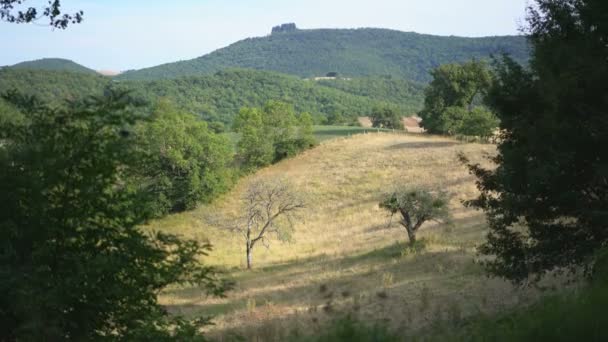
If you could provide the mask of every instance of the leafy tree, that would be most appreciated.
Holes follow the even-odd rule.
[[[297,141],[297,129],[298,123],[293,106],[283,102],[271,100],[266,103],[263,109],[264,114],[262,118],[264,124],[266,136],[273,142],[274,148],[274,163],[288,157],[294,156],[299,150]]]
[[[70,24],[80,23],[83,19],[83,11],[79,11],[73,14],[62,13],[61,8],[60,0],[49,0],[47,5],[42,7],[26,7],[20,10],[19,7],[27,0],[0,0],[0,19],[10,23],[28,23],[39,20],[44,17],[48,17],[50,26],[61,29],[65,29]]]
[[[234,131],[241,133],[241,138],[237,145],[237,155],[243,168],[247,171],[252,171],[258,168],[269,165],[273,162],[274,154],[273,141],[267,137],[265,133],[265,128],[263,120],[263,111],[256,108],[242,108],[235,120]]]
[[[4,100],[5,99],[0,98],[0,127],[7,127],[11,125],[22,125],[26,123],[26,119],[24,115],[13,105]]]
[[[154,216],[161,216],[169,212],[177,212],[192,209],[200,202],[208,202],[227,189],[231,180],[229,166],[232,159],[231,147],[226,137],[212,132],[207,128],[207,124],[190,114],[178,112],[168,101],[161,101],[157,105],[150,121],[140,124],[136,131],[139,146],[146,154],[146,159],[140,170],[142,178],[153,187],[156,198],[154,212]]]
[[[529,38],[534,49],[529,71],[506,56],[496,65],[497,81],[489,92],[489,102],[501,121],[498,154],[491,159],[498,165],[495,169],[486,169],[478,165],[469,165],[470,169],[477,177],[481,195],[469,204],[484,210],[489,217],[490,229],[487,240],[480,250],[484,254],[497,256],[486,264],[490,273],[521,282],[534,275],[536,280],[547,271],[575,269],[582,265],[588,266],[593,254],[608,243],[608,149],[602,147],[608,146],[608,89],[605,84],[608,77],[608,3],[600,0],[537,0],[535,7],[529,9]]]
[[[437,119],[437,130],[444,134],[453,135],[458,134],[463,130],[464,122],[468,116],[469,112],[466,108],[457,106],[452,106],[444,109],[439,115]]]
[[[458,131],[459,134],[470,136],[477,136],[486,138],[492,136],[499,125],[499,121],[495,114],[486,108],[481,106],[474,108],[463,117],[461,127]]]
[[[330,125],[338,125],[343,124],[347,122],[347,120],[344,116],[343,112],[342,112],[338,109],[334,109],[336,110],[333,110],[327,114],[327,124]]]
[[[128,179],[141,165],[142,157],[136,148],[132,128],[139,118],[123,94],[108,93],[106,97],[93,99],[83,103],[74,102],[61,109],[53,109],[13,94],[3,97],[25,114],[26,122],[2,122],[0,129],[0,302],[0,341],[67,340],[202,340],[197,328],[205,320],[189,321],[170,317],[157,301],[157,293],[170,284],[189,283],[199,285],[209,294],[222,295],[226,284],[217,277],[216,270],[199,263],[199,256],[209,251],[210,246],[163,233],[144,233],[135,226],[145,222],[150,194],[145,186],[134,186]]]
[[[301,149],[307,149],[314,146],[316,143],[316,139],[314,135],[314,126],[313,128],[314,123],[312,115],[306,112],[301,114],[300,115],[299,119],[298,136],[298,147]]]
[[[416,241],[416,235],[422,224],[430,220],[445,220],[449,218],[449,201],[447,195],[441,192],[435,194],[425,190],[419,189],[412,189],[401,187],[389,194],[385,195],[380,203],[380,207],[394,214],[398,212],[401,216],[400,224],[406,229],[408,236],[410,245],[414,245]]]
[[[492,127],[498,120],[486,109],[477,109],[481,104],[481,100],[492,83],[491,73],[483,62],[474,60],[463,64],[453,64],[441,65],[432,72],[433,79],[425,92],[425,99],[424,108],[420,113],[422,120],[422,126],[431,133],[448,134],[457,134],[478,133],[483,136],[489,136],[496,126]],[[469,128],[467,124],[473,124],[474,128]]]
[[[253,265],[253,249],[259,243],[267,246],[271,235],[282,241],[290,241],[293,228],[293,221],[298,218],[297,214],[306,207],[305,202],[298,192],[294,190],[290,184],[284,180],[257,180],[250,184],[242,200],[243,204],[242,213],[238,218],[224,218],[214,223],[242,235],[246,243],[247,268],[251,269]]]
[[[310,114],[306,113],[301,114],[300,120],[296,117],[293,107],[285,103],[277,101],[270,101],[262,108],[243,108],[239,113],[234,125],[235,131],[241,133],[242,137],[237,146],[237,154],[245,170],[251,171],[256,169],[295,155],[300,151],[313,146],[315,142],[313,133],[312,118]]]
[[[383,106],[385,107],[379,107],[374,109],[370,117],[373,127],[381,128],[396,129],[403,129],[402,117],[398,112],[393,109],[389,107]]]

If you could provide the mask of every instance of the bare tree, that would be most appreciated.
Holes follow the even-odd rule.
[[[305,208],[305,200],[292,187],[287,181],[280,179],[276,180],[257,180],[250,185],[242,198],[242,205],[241,214],[235,219],[229,221],[228,225],[225,221],[221,225],[234,232],[242,235],[246,243],[247,268],[251,269],[253,265],[253,249],[259,243],[269,248],[268,241],[272,236],[282,241],[288,241],[291,237],[294,222],[298,217],[299,212]]]
[[[410,245],[414,245],[416,241],[416,233],[424,222],[431,220],[447,220],[449,216],[448,204],[449,202],[447,194],[442,192],[436,193],[432,193],[426,190],[418,189],[410,189],[401,187],[397,189],[389,194],[385,195],[379,206],[389,211],[393,214],[398,213],[402,216],[399,222],[406,230],[408,235]]]

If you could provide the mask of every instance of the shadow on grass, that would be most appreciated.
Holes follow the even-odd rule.
[[[331,257],[323,255],[297,260],[284,264],[268,266],[251,271],[241,271],[234,275],[237,283],[249,282],[246,287],[255,291],[249,295],[239,295],[239,291],[228,295],[228,301],[221,303],[203,303],[195,289],[174,290],[166,293],[174,297],[192,302],[167,307],[171,313],[187,313],[204,316],[228,314],[238,311],[247,310],[249,300],[259,304],[272,303],[289,307],[312,307],[321,306],[331,297],[335,298],[347,293],[351,297],[364,292],[372,292],[380,290],[380,276],[384,273],[400,275],[395,279],[394,289],[405,288],[426,281],[453,282],[453,278],[462,277],[467,264],[462,262],[463,258],[471,258],[465,252],[453,251],[425,252],[417,256],[402,258],[402,254],[407,245],[395,243],[386,247],[347,257]],[[452,267],[447,273],[437,274],[436,264],[459,265],[463,267]],[[313,275],[329,271],[330,276],[317,278]],[[378,280],[374,279],[374,274],[378,274]],[[295,284],[288,284],[296,279]]]

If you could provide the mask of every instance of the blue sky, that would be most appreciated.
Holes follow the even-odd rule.
[[[520,25],[524,24],[526,0],[172,0],[62,0],[65,11],[81,9],[85,11],[85,21],[64,31],[38,25],[17,25],[0,22],[0,65],[10,65],[21,61],[49,57],[67,58],[95,69],[125,70],[152,66],[169,62],[194,58],[248,37],[268,35],[272,26],[293,21],[301,28],[342,28],[377,27],[439,35],[480,36],[518,34]],[[40,4],[44,0],[28,0],[27,3]]]

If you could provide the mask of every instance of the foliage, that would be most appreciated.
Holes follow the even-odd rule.
[[[410,245],[416,244],[416,233],[424,222],[431,220],[445,220],[449,218],[449,201],[446,193],[440,192],[435,194],[426,190],[418,189],[410,189],[405,187],[401,187],[386,195],[379,204],[380,208],[387,210],[392,214],[399,213],[401,216],[400,224],[405,228],[408,234]]]
[[[23,62],[10,66],[10,68],[17,69],[43,70],[56,71],[61,71],[80,72],[89,74],[98,75],[96,71],[76,63],[70,60],[58,58],[45,58],[37,60]]]
[[[462,126],[457,131],[457,133],[469,136],[489,137],[494,134],[494,132],[499,125],[499,121],[495,114],[486,108],[481,106],[473,108],[462,120]]]
[[[313,147],[317,143],[314,130],[314,119],[310,113],[305,112],[301,113],[298,119],[298,129],[297,138],[298,144],[301,149],[305,149]]]
[[[420,82],[429,82],[429,71],[441,64],[461,62],[474,58],[485,59],[494,54],[509,53],[519,61],[524,62],[528,59],[529,51],[524,37],[518,36],[472,38],[436,36],[382,29],[363,28],[361,29],[337,29],[291,30],[263,37],[245,39],[201,57],[186,61],[164,64],[159,66],[126,72],[117,77],[121,80],[148,80],[210,74],[231,68],[245,68],[280,72],[306,78],[325,75],[329,72],[335,72],[344,77],[362,77],[388,75],[403,79]]]
[[[67,100],[71,101],[82,100],[87,97],[93,95],[101,94],[110,82],[108,78],[98,75],[83,73],[24,68],[11,68],[0,68],[0,93],[5,93],[14,90],[23,95],[34,96],[39,100],[53,106],[64,106]]]
[[[267,137],[265,133],[266,129],[263,120],[263,111],[257,108],[243,108],[236,119],[233,129],[241,134],[241,138],[237,144],[238,158],[243,168],[247,171],[252,171],[258,168],[271,164],[274,157],[274,150],[273,141]]]
[[[146,182],[155,193],[155,204],[152,212],[153,216],[161,216],[169,212],[177,212],[192,209],[200,202],[208,202],[219,194],[226,191],[231,181],[229,165],[232,160],[232,149],[228,140],[225,136],[215,134],[208,129],[206,123],[189,114],[178,112],[168,101],[162,101],[157,104],[150,121],[140,124],[135,131],[138,146],[146,156],[145,161],[138,171],[139,175],[137,182]]]
[[[423,108],[423,100],[424,84],[396,77],[386,76],[372,76],[346,79],[324,80],[317,81],[317,84],[341,90],[348,93],[384,102],[389,104],[408,116],[415,114]],[[337,124],[342,122],[333,122]]]
[[[485,108],[480,107],[480,99],[484,96],[492,81],[491,75],[484,62],[474,60],[463,64],[450,64],[442,65],[432,71],[433,80],[425,91],[425,99],[424,108],[420,113],[422,120],[422,126],[431,133],[448,134],[452,135],[457,134],[487,136],[491,135],[498,122],[494,115]]]
[[[243,168],[249,171],[256,169],[295,155],[300,151],[312,147],[315,143],[311,114],[305,113],[301,114],[299,120],[296,116],[293,107],[285,103],[276,101],[270,101],[262,108],[242,108],[234,124],[234,130],[242,135],[241,139],[237,145],[237,153]]]
[[[269,237],[273,235],[281,241],[290,241],[293,228],[293,222],[297,217],[298,213],[305,208],[306,204],[301,195],[285,180],[279,179],[277,180],[258,180],[251,183],[248,187],[242,199],[243,204],[241,216],[233,219],[222,219],[215,223],[243,236],[246,243],[247,268],[251,269],[253,265],[253,249],[259,243],[264,244],[267,248]],[[228,226],[220,222],[228,222]]]
[[[26,120],[25,116],[13,105],[9,103],[0,97],[0,127],[7,127],[10,125],[21,125],[25,124]]]
[[[397,111],[392,108],[384,106],[374,109],[370,117],[372,122],[372,126],[377,128],[398,129],[403,129],[402,117]]]
[[[72,103],[61,109],[54,109],[12,94],[3,97],[25,114],[26,122],[3,122],[0,131],[0,275],[0,340],[147,340],[150,335],[157,341],[196,335],[198,322],[170,318],[157,301],[157,293],[170,284],[196,284],[209,294],[222,295],[226,284],[217,278],[216,270],[198,263],[199,257],[211,250],[209,245],[163,233],[144,233],[135,227],[145,221],[150,194],[146,186],[135,186],[128,180],[144,159],[134,147],[135,137],[131,128],[139,119],[124,94],[108,93],[106,97]]]
[[[167,98],[180,110],[197,115],[211,123],[220,122],[230,126],[241,107],[260,107],[270,100],[275,100],[293,104],[296,111],[311,113],[316,124],[325,123],[327,118],[329,123],[344,124],[354,122],[358,116],[367,116],[374,107],[389,104],[404,112],[415,112],[422,107],[422,92],[419,86],[400,88],[410,83],[394,79],[384,79],[380,81],[361,79],[342,82],[353,82],[360,85],[355,87],[345,86],[337,81],[331,85],[302,80],[296,77],[269,72],[249,70],[229,70],[212,75],[169,80],[145,81],[118,81],[102,76],[65,72],[38,70],[5,68],[0,70],[0,92],[16,89],[25,94],[36,95],[41,99],[59,105],[63,104],[63,99],[77,99],[102,92],[106,88],[131,90],[134,97],[151,104],[155,104],[159,97]],[[374,91],[366,92],[362,91],[368,84]]]
[[[481,195],[469,204],[484,210],[489,217],[490,233],[480,252],[497,257],[487,263],[489,272],[520,282],[532,275],[539,276],[548,271],[587,265],[591,255],[608,242],[608,150],[600,146],[608,146],[608,88],[604,85],[608,75],[608,46],[608,5],[605,1],[585,0],[553,1],[537,0],[536,9],[530,9],[529,23],[530,37],[534,50],[529,71],[506,56],[497,66],[497,81],[489,93],[489,102],[501,121],[501,133],[497,155],[492,159],[497,169],[486,169],[478,165],[469,165],[470,169],[477,177]]]
[[[11,23],[27,23],[34,22],[44,17],[48,18],[50,26],[55,28],[64,29],[70,24],[80,23],[83,19],[83,11],[79,11],[73,14],[62,13],[61,8],[60,0],[49,0],[47,5],[39,8],[34,7],[18,8],[28,0],[0,0],[0,20],[1,20]]]

